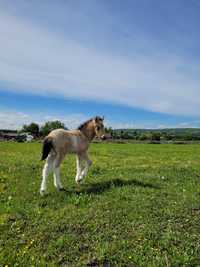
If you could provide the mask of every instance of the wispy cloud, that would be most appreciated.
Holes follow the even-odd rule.
[[[3,129],[11,129],[16,130],[14,129],[19,129],[23,126],[22,125],[30,121],[30,117],[28,115],[21,112],[5,111],[5,110],[0,112],[0,128]]]
[[[9,12],[2,6],[0,13],[0,79],[1,87],[4,86],[18,92],[24,92],[33,94],[44,95],[50,94],[67,98],[71,98],[86,99],[118,103],[130,106],[143,108],[148,110],[172,114],[183,114],[200,116],[200,96],[199,92],[200,80],[199,73],[200,69],[200,65],[193,62],[186,58],[162,53],[158,55],[137,55],[133,53],[131,58],[107,51],[87,45],[87,43],[69,38],[67,34],[62,34],[45,27],[41,27],[33,21],[22,18]]]
[[[7,129],[20,130],[24,124],[28,124],[32,122],[38,123],[41,127],[45,122],[50,121],[58,120],[63,122],[68,129],[75,129],[83,122],[89,119],[89,117],[82,113],[76,113],[54,116],[53,111],[48,114],[40,112],[20,112],[15,110],[11,110],[1,109],[0,112],[0,129]],[[105,126],[114,128],[115,129],[129,128],[140,129],[153,129],[176,128],[183,128],[200,127],[200,120],[193,120],[181,122],[173,123],[170,122],[165,124],[161,124],[157,121],[152,122],[148,120],[139,122],[132,121],[126,122],[123,120],[112,120],[112,118],[105,118]]]
[[[4,128],[5,129],[13,129],[13,130],[17,129],[17,130],[21,129],[24,124],[28,124],[32,122],[37,122],[40,126],[44,124],[45,122],[50,121],[60,120],[61,121],[70,129],[75,129],[79,124],[87,119],[89,119],[83,114],[73,114],[62,116],[63,115],[57,116],[54,115],[53,112],[48,115],[44,113],[28,113],[20,112],[13,110],[7,110],[3,109],[5,110],[0,110],[0,129]]]

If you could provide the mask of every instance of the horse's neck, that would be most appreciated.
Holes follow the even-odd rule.
[[[95,135],[95,133],[91,126],[87,126],[85,127],[81,130],[84,135],[88,140],[90,142],[94,139]]]

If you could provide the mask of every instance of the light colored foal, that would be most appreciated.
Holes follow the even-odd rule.
[[[76,163],[77,161],[77,171],[75,179],[78,184],[82,182],[84,178],[87,174],[92,162],[89,157],[87,152],[90,144],[94,137],[96,136],[102,139],[105,139],[105,135],[103,122],[103,118],[97,116],[97,117],[91,119],[84,123],[76,130],[72,130],[70,131],[62,129],[58,129],[54,130],[44,139],[42,156],[42,160],[47,159],[43,169],[42,174],[42,181],[40,189],[40,194],[44,195],[47,189],[47,179],[50,173],[53,172],[54,179],[54,183],[55,187],[59,190],[64,190],[60,177],[60,166],[67,153],[75,153],[77,156]]]

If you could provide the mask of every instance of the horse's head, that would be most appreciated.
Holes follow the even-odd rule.
[[[104,123],[103,125],[104,117],[102,117],[96,116],[93,120],[93,122],[95,133],[96,136],[101,139],[104,140],[106,139],[105,132]]]

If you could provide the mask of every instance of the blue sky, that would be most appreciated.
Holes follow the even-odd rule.
[[[167,1],[153,0],[106,0],[46,1],[0,0],[0,128],[19,128],[25,123],[35,121],[41,124],[45,121],[55,119],[62,119],[69,128],[74,128],[81,122],[89,117],[96,115],[105,115],[107,125],[114,127],[153,128],[178,127],[200,127],[200,49],[200,38],[199,34],[200,22],[200,4],[198,0],[171,0]]]

